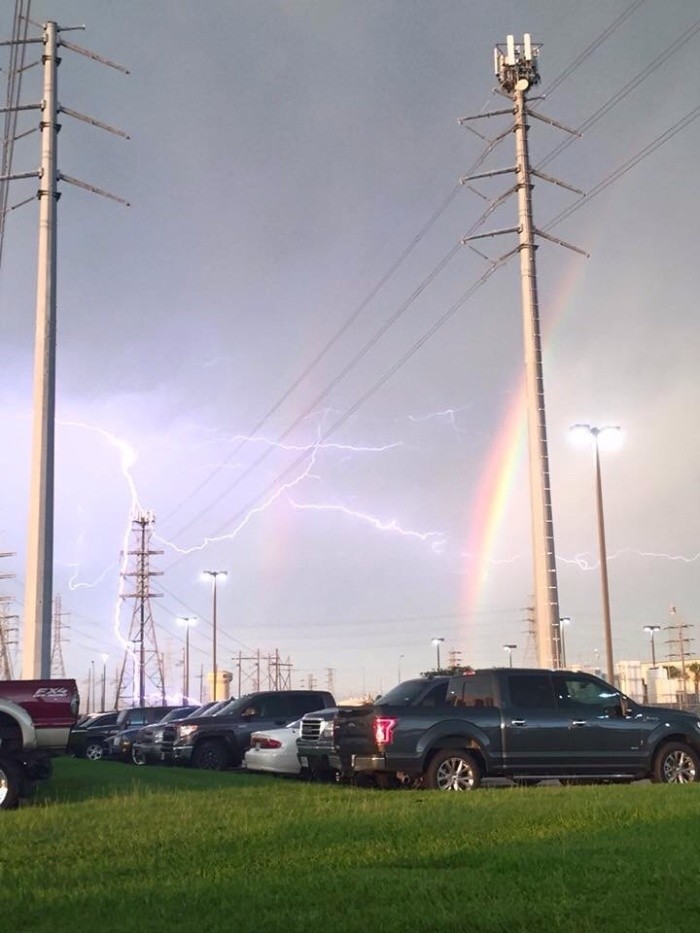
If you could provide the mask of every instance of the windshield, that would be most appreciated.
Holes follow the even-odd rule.
[[[426,688],[431,681],[421,678],[402,682],[387,693],[376,700],[374,705],[408,706],[412,704],[417,698]]]
[[[216,716],[231,715],[235,715],[241,712],[249,705],[252,694],[248,694],[237,699],[235,697],[227,703],[213,714]]]

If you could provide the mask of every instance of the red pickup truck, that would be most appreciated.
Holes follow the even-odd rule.
[[[79,695],[76,683],[73,679],[50,680],[0,681],[0,809],[8,809],[16,806],[20,797],[25,796],[31,783],[50,776],[52,757],[65,753],[71,728],[76,722],[79,706]]]

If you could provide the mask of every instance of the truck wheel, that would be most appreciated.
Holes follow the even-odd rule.
[[[84,755],[88,760],[95,761],[102,759],[104,754],[104,750],[102,742],[90,742],[85,748]]]
[[[688,745],[680,742],[669,742],[661,747],[655,758],[651,777],[654,782],[663,783],[691,783],[700,781],[700,755]]]
[[[131,755],[131,759],[133,763],[138,766],[143,766],[147,764],[146,758],[143,752],[139,748],[139,750],[132,748]]]
[[[427,789],[442,790],[466,791],[478,788],[481,782],[481,770],[472,755],[462,750],[456,749],[446,749],[437,752],[431,760],[424,776],[424,783]]]
[[[203,742],[197,746],[192,757],[192,763],[194,767],[206,770],[222,771],[228,766],[228,755],[226,747],[220,741],[210,740]]]
[[[17,806],[21,790],[23,783],[21,769],[19,765],[11,760],[4,757],[0,757],[0,809],[11,809]]]

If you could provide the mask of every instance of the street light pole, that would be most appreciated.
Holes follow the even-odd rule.
[[[440,665],[440,645],[445,641],[444,637],[435,637],[432,639],[432,643],[436,648],[436,671],[439,672],[441,668]]]
[[[404,653],[399,656],[398,663],[398,671],[397,669],[398,677],[398,683],[401,683],[401,661],[404,657]]]
[[[562,666],[565,670],[566,666],[567,668],[565,638],[564,629],[572,620],[568,617],[562,617],[559,621],[559,630],[560,638],[561,656]]]
[[[213,633],[212,650],[212,700],[217,701],[217,682],[218,678],[217,659],[217,585],[218,577],[223,576],[227,576],[228,571],[224,570],[207,570],[202,573],[212,579],[213,583],[213,597],[212,620]]]
[[[512,652],[517,648],[517,644],[506,644],[502,647],[508,652],[509,656],[509,666],[511,669],[513,665],[512,658]]]
[[[105,652],[101,655],[103,663],[102,675],[101,694],[101,711],[104,712],[106,708],[106,671],[108,656]]]
[[[190,665],[190,627],[196,624],[196,617],[183,617],[178,620],[178,624],[185,627],[185,649],[183,679],[183,706],[187,705],[189,701]]]
[[[661,625],[649,625],[644,627],[644,631],[650,634],[651,647],[652,661],[652,668],[656,670],[657,664],[656,665],[655,645],[655,633],[661,630]]]
[[[608,682],[614,687],[615,681],[608,575],[607,559],[603,505],[599,442],[600,437],[607,432],[608,436],[613,432],[619,438],[621,431],[620,426],[606,426],[598,428],[587,424],[575,424],[570,430],[579,434],[586,433],[593,437],[595,450],[595,498],[596,510],[602,597],[604,630],[606,653],[606,674]]]

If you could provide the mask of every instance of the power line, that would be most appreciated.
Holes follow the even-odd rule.
[[[312,450],[316,450],[398,371],[466,302],[480,288],[489,280],[492,275],[506,264],[513,254],[510,253],[491,264],[488,270],[470,286],[467,290],[379,379],[318,438]],[[555,226],[623,176],[645,158],[700,116],[700,105],[693,110],[606,177],[588,193],[552,219],[543,229],[548,230]],[[275,487],[306,460],[311,454],[305,451],[283,470],[243,507],[214,531],[209,537],[220,535],[225,527],[234,526]],[[169,566],[174,566],[181,561],[181,557]]]

